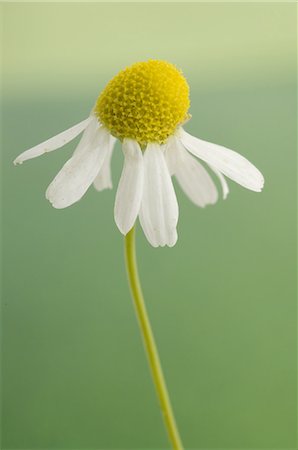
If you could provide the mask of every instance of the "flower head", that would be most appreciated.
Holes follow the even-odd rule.
[[[168,137],[174,133],[178,125],[182,124],[188,117],[189,102],[189,87],[183,74],[173,65],[164,61],[149,60],[151,61],[137,63],[121,71],[110,81],[97,100],[94,112],[102,124],[118,139],[130,138],[136,141],[141,145],[145,145],[149,142],[165,143]]]
[[[122,71],[111,80],[100,95],[89,117],[78,124],[50,139],[26,151],[17,157],[14,163],[19,164],[26,160],[57,149],[69,142],[82,132],[82,137],[72,156],[65,164],[49,186],[46,192],[46,197],[55,208],[64,208],[80,200],[92,183],[98,191],[112,187],[111,170],[111,157],[116,139],[121,140],[124,157],[124,164],[116,195],[114,213],[117,226],[123,234],[127,234],[134,224],[138,216],[147,239],[154,246],[173,246],[177,240],[178,205],[171,178],[174,174],[182,189],[194,204],[200,207],[215,203],[218,198],[217,188],[207,170],[197,159],[202,160],[219,179],[225,199],[229,191],[225,176],[248,189],[258,192],[262,190],[264,179],[259,170],[242,156],[235,152],[224,147],[201,140],[187,133],[181,126],[190,118],[188,110],[190,104],[188,84],[182,73],[173,65],[163,61],[150,60],[146,62],[136,63]]]

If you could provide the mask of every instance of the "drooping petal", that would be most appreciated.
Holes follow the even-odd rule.
[[[65,145],[72,140],[82,132],[88,125],[92,120],[92,115],[90,117],[53,137],[25,151],[16,158],[13,163],[16,165],[21,164],[25,161],[39,156],[45,153],[53,151],[60,148]]]
[[[181,128],[179,134],[183,145],[193,154],[239,184],[248,189],[258,192],[262,190],[264,183],[264,178],[260,171],[244,157],[234,151],[219,145],[213,144],[199,139],[191,135]]]
[[[145,151],[144,158],[144,184],[143,195],[140,212],[140,221],[144,232],[148,240],[154,247],[167,245],[171,247],[177,242],[177,232],[176,228],[178,220],[178,205],[170,174],[165,159],[164,154],[160,146],[154,143],[149,143]]]
[[[221,184],[223,196],[224,201],[226,199],[229,193],[229,189],[228,184],[225,178],[222,174],[222,173],[217,170],[217,169],[210,165],[209,166],[211,169],[217,176]]]
[[[96,132],[99,128],[101,125],[95,115],[92,115],[90,121],[88,125],[84,131],[80,140],[77,146],[74,151],[73,156],[85,152],[86,146],[89,146],[90,143],[93,139],[96,134]]]
[[[176,148],[177,146],[177,140],[176,136],[172,135],[168,139],[165,145],[164,146],[164,154],[167,165],[171,176],[175,174],[180,163],[179,157],[179,153]]]
[[[122,234],[127,234],[134,224],[139,213],[143,193],[144,175],[144,164],[142,151],[138,143],[131,139],[124,139],[122,147],[125,159],[123,168],[116,195],[114,213],[115,221]]]
[[[191,155],[187,151],[177,137],[173,137],[166,148],[167,161],[170,161],[174,170],[174,174],[183,190],[193,203],[200,207],[204,207],[209,204],[215,204],[218,198],[218,195],[216,187],[212,179],[204,167]],[[174,168],[172,161],[176,162]]]
[[[97,191],[101,191],[105,189],[112,189],[113,185],[112,186],[111,165],[111,159],[115,142],[117,140],[112,136],[110,136],[110,138],[109,147],[105,158],[101,168],[93,183],[94,186]]]
[[[84,138],[84,145],[82,145],[83,137],[73,155],[65,164],[49,186],[46,192],[46,198],[51,202],[54,207],[59,209],[67,207],[80,200],[94,180],[100,169],[109,147],[109,134],[105,128],[101,127],[96,129],[90,124],[90,130],[86,130],[86,134]],[[89,135],[89,140],[85,137]]]

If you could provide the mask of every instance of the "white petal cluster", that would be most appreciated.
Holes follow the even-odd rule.
[[[174,175],[182,189],[192,202],[200,207],[217,203],[218,193],[215,185],[208,172],[198,159],[202,160],[217,176],[222,187],[223,199],[227,197],[229,190],[225,176],[252,191],[260,192],[264,184],[264,178],[258,169],[241,155],[227,148],[201,140],[191,135],[181,127],[168,140],[165,145],[149,142],[143,152],[137,142],[131,139],[123,139],[122,146],[124,157],[124,164],[116,195],[114,211],[115,221],[122,234],[127,234],[138,217],[146,237],[152,246],[173,246],[177,240],[178,205],[171,177]],[[80,200],[92,184],[99,191],[112,187],[111,160],[115,139],[93,114],[89,118],[48,140],[26,151],[15,159],[14,164],[20,164],[25,161],[60,148],[84,131],[81,139],[71,158],[67,161],[47,189],[46,197],[55,208],[65,208]]]

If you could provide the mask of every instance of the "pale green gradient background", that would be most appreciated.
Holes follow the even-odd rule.
[[[118,70],[135,61],[157,58],[170,60],[182,68],[190,83],[193,118],[186,129],[202,138],[234,148],[255,163],[265,175],[266,182],[263,194],[252,193],[230,182],[231,193],[227,200],[202,210],[191,204],[176,185],[180,208],[179,241],[173,249],[152,249],[138,229],[138,250],[143,286],[179,426],[186,449],[221,448],[296,448],[296,158],[295,153],[296,141],[296,4],[241,3],[183,4],[12,4],[2,4],[4,47],[2,66],[4,78],[3,125],[4,228],[3,353],[3,397],[2,448],[11,449],[167,449],[168,445],[127,286],[123,258],[122,238],[113,221],[114,190],[98,194],[92,187],[83,200],[70,208],[60,211],[53,209],[43,197],[46,187],[73,150],[75,143],[15,169],[11,162],[20,152],[81,120],[88,115],[99,92]],[[116,186],[122,164],[121,150],[118,144],[113,159],[113,178]]]

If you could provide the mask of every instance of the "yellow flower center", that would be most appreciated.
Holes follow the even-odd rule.
[[[173,134],[178,125],[182,123],[190,117],[187,112],[190,104],[189,97],[189,86],[181,71],[168,62],[156,60],[136,63],[118,73],[107,85],[97,100],[94,111],[102,124],[118,139],[129,138],[136,140],[141,145],[151,142],[164,143],[169,136]]]

